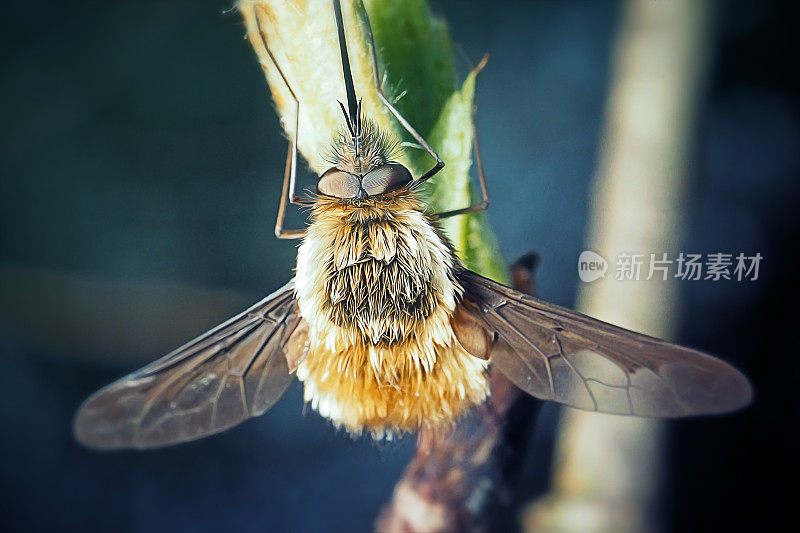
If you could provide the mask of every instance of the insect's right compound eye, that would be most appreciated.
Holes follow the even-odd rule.
[[[410,173],[407,168],[400,164],[396,163],[387,163],[370,172],[363,177],[362,185],[369,196],[373,196],[383,194],[387,194],[409,185],[413,181]]]
[[[356,176],[340,170],[334,167],[325,172],[319,179],[317,185],[317,193],[324,195],[344,199],[357,197],[360,187],[360,179]]]

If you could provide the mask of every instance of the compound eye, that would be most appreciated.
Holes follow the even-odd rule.
[[[334,167],[325,172],[319,179],[317,185],[317,192],[323,195],[345,199],[354,198],[358,194],[360,186],[360,181],[358,177],[338,169]]]
[[[396,163],[387,163],[370,172],[363,177],[362,182],[362,186],[369,196],[373,196],[392,192],[408,185],[412,182],[412,177],[407,168],[400,164]]]

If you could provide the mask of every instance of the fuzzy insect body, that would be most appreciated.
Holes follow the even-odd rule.
[[[323,415],[357,434],[366,429],[375,435],[401,433],[453,421],[473,405],[482,402],[487,396],[486,362],[467,353],[456,340],[450,321],[463,292],[455,276],[457,261],[449,244],[421,202],[411,191],[356,203],[330,199],[321,200],[314,207],[311,224],[298,254],[296,289],[300,311],[308,324],[309,351],[297,368],[297,376],[305,385],[305,399]]]

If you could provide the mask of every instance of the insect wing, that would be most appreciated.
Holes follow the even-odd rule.
[[[462,271],[458,276],[465,292],[463,307],[482,323],[492,340],[490,359],[514,384],[537,398],[556,401],[578,408],[608,413],[662,417],[720,413],[743,407],[751,401],[752,389],[746,377],[727,363],[703,353],[617,327],[521,293],[468,271]]]
[[[286,285],[242,313],[158,360],[102,389],[85,401],[78,411],[74,423],[76,439],[88,447],[102,449],[158,447],[192,440],[225,430],[250,417],[260,415],[277,401],[293,379],[287,365],[287,359],[300,359],[297,354],[305,349],[305,332],[294,296],[294,284],[292,280]]]

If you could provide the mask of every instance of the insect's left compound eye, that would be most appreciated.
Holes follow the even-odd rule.
[[[362,182],[362,186],[369,196],[373,196],[392,192],[411,183],[412,177],[409,171],[403,165],[395,163],[387,163],[370,172],[363,177]]]
[[[334,167],[325,172],[319,179],[317,186],[317,192],[324,195],[340,198],[353,198],[357,196],[360,188],[360,181],[359,177],[340,170]]]

